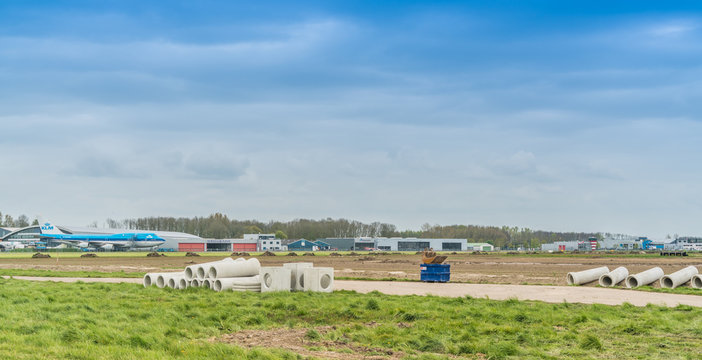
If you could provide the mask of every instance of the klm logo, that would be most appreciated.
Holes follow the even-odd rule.
[[[54,229],[54,225],[53,227],[50,223],[45,223],[42,227],[41,225],[41,230],[52,230]]]

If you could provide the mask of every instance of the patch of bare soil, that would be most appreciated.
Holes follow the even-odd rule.
[[[96,258],[98,257],[97,254],[93,253],[85,253],[87,254],[83,254],[79,257],[84,258]]]
[[[310,329],[304,328],[278,328],[267,330],[245,330],[211,339],[211,341],[216,341],[238,345],[246,348],[263,347],[284,349],[305,356],[310,356],[325,359],[368,360],[402,359],[404,353],[394,351],[390,349],[374,348],[343,341],[335,341],[307,336]],[[316,327],[315,332],[323,335],[336,328],[332,326]],[[371,327],[377,324],[366,324]]]

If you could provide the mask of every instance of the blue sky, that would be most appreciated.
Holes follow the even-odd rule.
[[[0,179],[0,211],[38,216],[73,225],[150,215],[193,216],[221,212],[235,218],[258,220],[333,217],[395,223],[401,228],[418,229],[422,223],[504,225],[563,231],[608,231],[661,237],[667,234],[701,235],[702,196],[699,140],[702,136],[702,13],[694,2],[677,2],[674,7],[653,2],[622,3],[506,2],[277,2],[172,1],[3,1],[0,5],[0,151],[5,169]]]

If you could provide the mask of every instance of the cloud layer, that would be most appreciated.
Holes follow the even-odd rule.
[[[553,230],[626,232],[657,237],[669,233],[700,234],[700,160],[702,69],[696,60],[702,55],[700,18],[680,8],[649,12],[614,8],[611,13],[560,8],[492,8],[486,5],[414,4],[392,8],[325,4],[276,7],[267,11],[238,4],[175,5],[167,9],[129,2],[101,6],[67,3],[69,11],[57,11],[51,5],[3,5],[0,18],[0,145],[6,177],[0,177],[0,210],[11,213],[41,214],[62,223],[85,224],[95,220],[153,215],[194,216],[220,211],[237,218],[284,219],[333,216],[395,223],[401,227],[418,228],[423,222],[522,226]]]

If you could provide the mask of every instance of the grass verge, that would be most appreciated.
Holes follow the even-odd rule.
[[[39,283],[16,280],[0,280],[0,358],[25,359],[210,359],[214,358],[259,359],[300,359],[296,353],[264,346],[250,349],[215,341],[222,335],[248,329],[306,328],[307,347],[315,347],[319,344],[348,344],[405,354],[407,359],[498,358],[584,358],[697,359],[702,357],[702,309],[688,306],[669,308],[650,305],[645,307],[539,303],[512,300],[496,301],[482,299],[384,295],[379,293],[361,294],[343,291],[330,294],[314,293],[215,293],[205,289],[193,288],[182,291],[168,289],[146,288],[134,284],[62,283]],[[333,326],[329,331],[314,330],[325,326]],[[334,350],[333,346],[325,345],[327,350]]]

